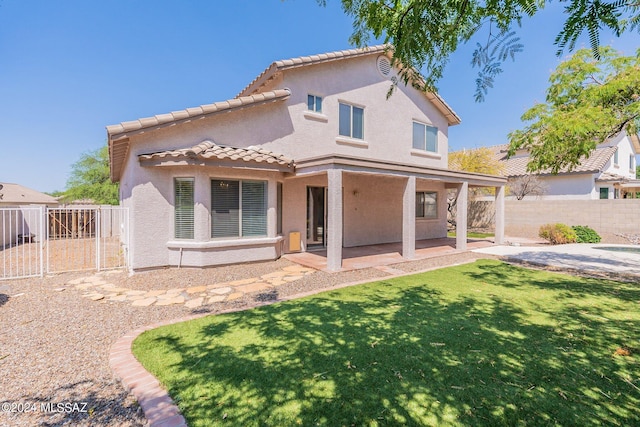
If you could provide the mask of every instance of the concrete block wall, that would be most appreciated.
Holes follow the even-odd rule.
[[[585,225],[589,226],[599,233],[619,234],[640,234],[640,199],[610,199],[606,200],[506,200],[505,205],[505,233],[509,236],[536,236],[541,225],[560,222],[571,226],[576,225]],[[469,218],[475,219],[470,222],[470,227],[493,228],[495,207],[493,201],[476,201],[469,204]]]

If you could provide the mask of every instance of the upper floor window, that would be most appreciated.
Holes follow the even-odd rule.
[[[174,206],[175,212],[174,216],[175,232],[175,238],[182,239],[194,239],[194,178],[175,178],[174,183]]]
[[[619,165],[619,154],[617,150],[614,153],[614,165],[617,166]]]
[[[437,192],[416,192],[416,218],[437,219]]]
[[[364,112],[363,108],[357,107],[349,104],[339,103],[339,135],[359,139],[364,139],[363,128],[363,124]]]
[[[413,148],[415,149],[438,153],[437,140],[438,128],[414,121],[413,124]]]
[[[635,172],[635,156],[632,154],[630,154],[629,157],[629,171],[633,173]]]
[[[267,190],[266,181],[249,181],[225,180],[213,179],[211,183],[211,237],[215,238],[224,237],[238,237],[265,236],[267,232]]]
[[[308,97],[308,110],[313,112],[322,113],[322,97],[314,95],[309,94]]]

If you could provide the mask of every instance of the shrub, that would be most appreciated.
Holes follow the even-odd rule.
[[[587,226],[572,226],[572,228],[575,232],[576,236],[576,243],[599,243],[601,240],[601,238],[596,231],[591,228]]]
[[[575,231],[570,227],[565,224],[559,223],[554,224],[546,224],[540,227],[539,236],[553,244],[561,244],[572,243],[576,242],[577,237]]]

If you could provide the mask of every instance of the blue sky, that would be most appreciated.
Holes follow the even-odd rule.
[[[351,19],[342,12],[339,0],[327,0],[327,7],[320,7],[315,0],[236,0],[232,1],[160,0],[67,0],[56,2],[48,0],[0,0],[0,181],[17,183],[46,192],[64,189],[72,165],[82,153],[99,148],[106,143],[106,125],[232,98],[274,60],[350,48],[348,38],[352,31]],[[557,2],[532,19],[525,21],[519,33],[526,50],[514,62],[505,64],[503,73],[484,103],[476,104],[473,99],[475,72],[470,65],[473,45],[464,47],[452,57],[443,79],[438,86],[440,94],[462,118],[462,124],[450,129],[449,140],[451,150],[504,143],[509,132],[521,127],[520,115],[535,102],[543,100],[549,75],[559,62],[553,40],[565,18]],[[617,38],[605,33],[601,40],[630,55],[640,44],[638,33]]]

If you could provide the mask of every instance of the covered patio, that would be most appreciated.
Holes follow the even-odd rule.
[[[347,248],[342,249],[342,268],[338,271],[347,271],[368,268],[383,267],[413,260],[418,260],[437,257],[459,252],[456,248],[456,238],[441,238],[420,240],[415,242],[415,256],[410,260],[402,256],[402,242],[371,245]],[[284,258],[301,265],[319,270],[327,270],[327,249],[283,255]],[[494,242],[492,238],[467,240],[467,249],[478,249],[493,246]]]
[[[288,178],[284,187],[294,188],[300,194],[305,186],[319,185],[325,188],[326,194],[325,214],[326,222],[321,231],[325,235],[324,247],[304,248],[302,253],[290,253],[286,256],[292,261],[328,271],[341,271],[378,265],[385,265],[428,257],[434,254],[465,250],[471,245],[480,244],[467,239],[467,212],[470,187],[486,187],[495,189],[496,210],[495,217],[495,244],[502,244],[504,239],[504,190],[507,180],[501,177],[344,156],[332,155],[297,162],[295,175]],[[453,192],[457,201],[456,220],[456,238],[447,238],[446,195],[449,191]],[[436,211],[431,211],[432,216],[424,215],[426,208],[421,211],[422,201],[417,204],[417,196],[434,196]],[[306,229],[300,224],[297,229]]]

